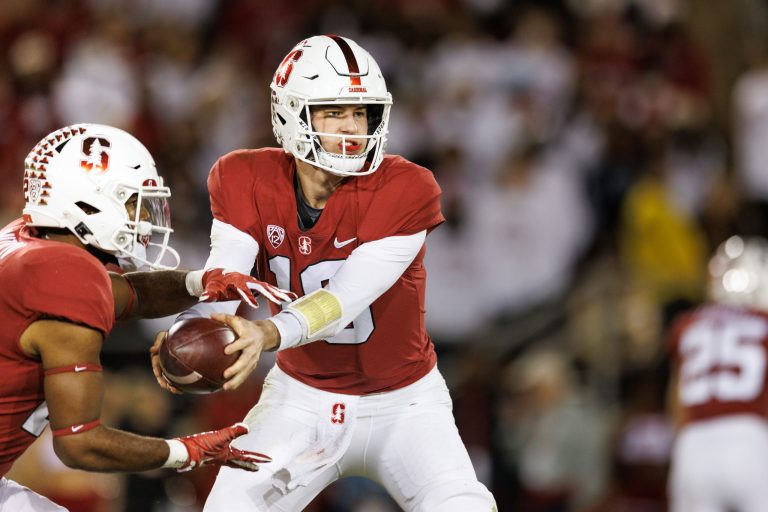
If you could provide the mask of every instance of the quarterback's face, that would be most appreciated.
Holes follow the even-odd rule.
[[[320,141],[324,150],[330,153],[340,154],[344,152],[349,155],[360,154],[366,149],[366,139],[353,137],[357,135],[368,135],[368,123],[367,110],[364,105],[330,105],[313,107],[311,111],[311,119],[314,130],[323,133],[344,135],[346,138],[327,136],[320,136]]]

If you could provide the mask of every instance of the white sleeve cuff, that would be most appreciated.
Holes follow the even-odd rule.
[[[248,234],[214,218],[212,223],[210,239],[211,250],[204,269],[189,272],[185,278],[186,289],[191,296],[199,297],[204,291],[202,283],[202,277],[206,269],[215,268],[230,269],[245,274],[250,274],[259,250],[258,243]],[[208,303],[199,303],[181,314],[176,320],[194,317],[207,317],[214,313],[234,314],[241,301]]]
[[[210,243],[211,248],[208,260],[205,265],[204,269],[217,268],[230,269],[245,274],[250,274],[259,251],[258,243],[248,234],[226,223],[214,219],[211,226]]]
[[[185,277],[185,282],[186,288],[190,296],[196,297],[200,297],[204,291],[204,288],[202,282],[202,278],[205,270],[197,270],[195,271],[189,271]]]
[[[294,301],[284,310],[270,319],[276,325],[281,337],[278,351],[306,344],[317,340],[332,338],[391,287],[406,270],[422,248],[426,237],[426,230],[412,235],[394,236],[371,242],[367,242],[356,248],[331,278],[327,287],[316,290]]]
[[[169,447],[169,455],[162,467],[165,468],[173,468],[177,469],[186,465],[189,460],[189,453],[184,443],[176,439],[165,440]]]
[[[282,350],[298,346],[304,337],[304,329],[299,319],[294,315],[286,311],[284,311],[268,319],[275,324],[280,334],[280,344],[277,350]]]

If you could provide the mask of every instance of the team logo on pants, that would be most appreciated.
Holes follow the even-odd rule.
[[[268,239],[271,244],[275,249],[279,247],[282,243],[285,236],[285,232],[283,228],[279,226],[273,225],[267,225],[267,235]]]
[[[331,422],[335,424],[343,424],[345,419],[345,403],[335,403],[332,407],[332,411]]]
[[[299,252],[304,255],[309,255],[312,249],[311,244],[311,238],[307,236],[300,236],[298,240],[298,244]]]

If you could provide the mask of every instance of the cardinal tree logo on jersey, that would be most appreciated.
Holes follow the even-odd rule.
[[[282,227],[271,224],[267,226],[267,237],[270,243],[275,249],[279,247],[283,243],[285,236],[285,231]]]
[[[106,139],[102,137],[88,137],[83,140],[82,147],[82,153],[84,157],[80,162],[81,167],[87,171],[97,171],[104,172],[108,170],[109,164],[109,151],[111,147],[111,143]]]
[[[300,59],[303,54],[303,48],[306,42],[306,40],[298,44],[294,48],[283,60],[277,70],[274,78],[275,84],[279,87],[284,87],[287,83],[295,63]]]
[[[338,424],[343,424],[345,420],[345,403],[335,403],[332,407],[331,423]]]
[[[309,255],[312,249],[311,244],[311,238],[307,236],[300,236],[298,240],[298,244],[299,252],[304,255]]]

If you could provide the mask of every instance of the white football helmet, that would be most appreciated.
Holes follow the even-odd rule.
[[[709,263],[709,279],[708,292],[711,299],[717,302],[730,305],[768,311],[768,241],[758,237],[746,238],[732,236],[720,245]]]
[[[153,269],[175,269],[179,262],[178,253],[167,245],[172,232],[167,198],[172,194],[156,171],[155,162],[148,151],[136,138],[122,130],[108,126],[93,124],[77,124],[54,131],[39,142],[26,157],[23,187],[26,205],[23,210],[23,218],[28,226],[68,229],[83,243],[115,256],[123,270],[134,270],[148,264]],[[171,260],[164,263],[167,254]]]
[[[390,110],[392,99],[378,65],[369,53],[352,40],[334,35],[313,36],[297,44],[283,60],[275,73],[270,87],[272,92],[271,108],[273,130],[277,140],[283,146],[284,150],[300,160],[339,176],[359,176],[373,173],[380,165],[384,155]],[[322,149],[318,136],[342,137],[342,148],[346,147],[345,136],[316,132],[311,124],[310,106],[330,104],[362,104],[367,106],[369,130],[366,136],[354,136],[368,140],[363,154],[347,154],[345,149],[341,154],[330,153]]]

